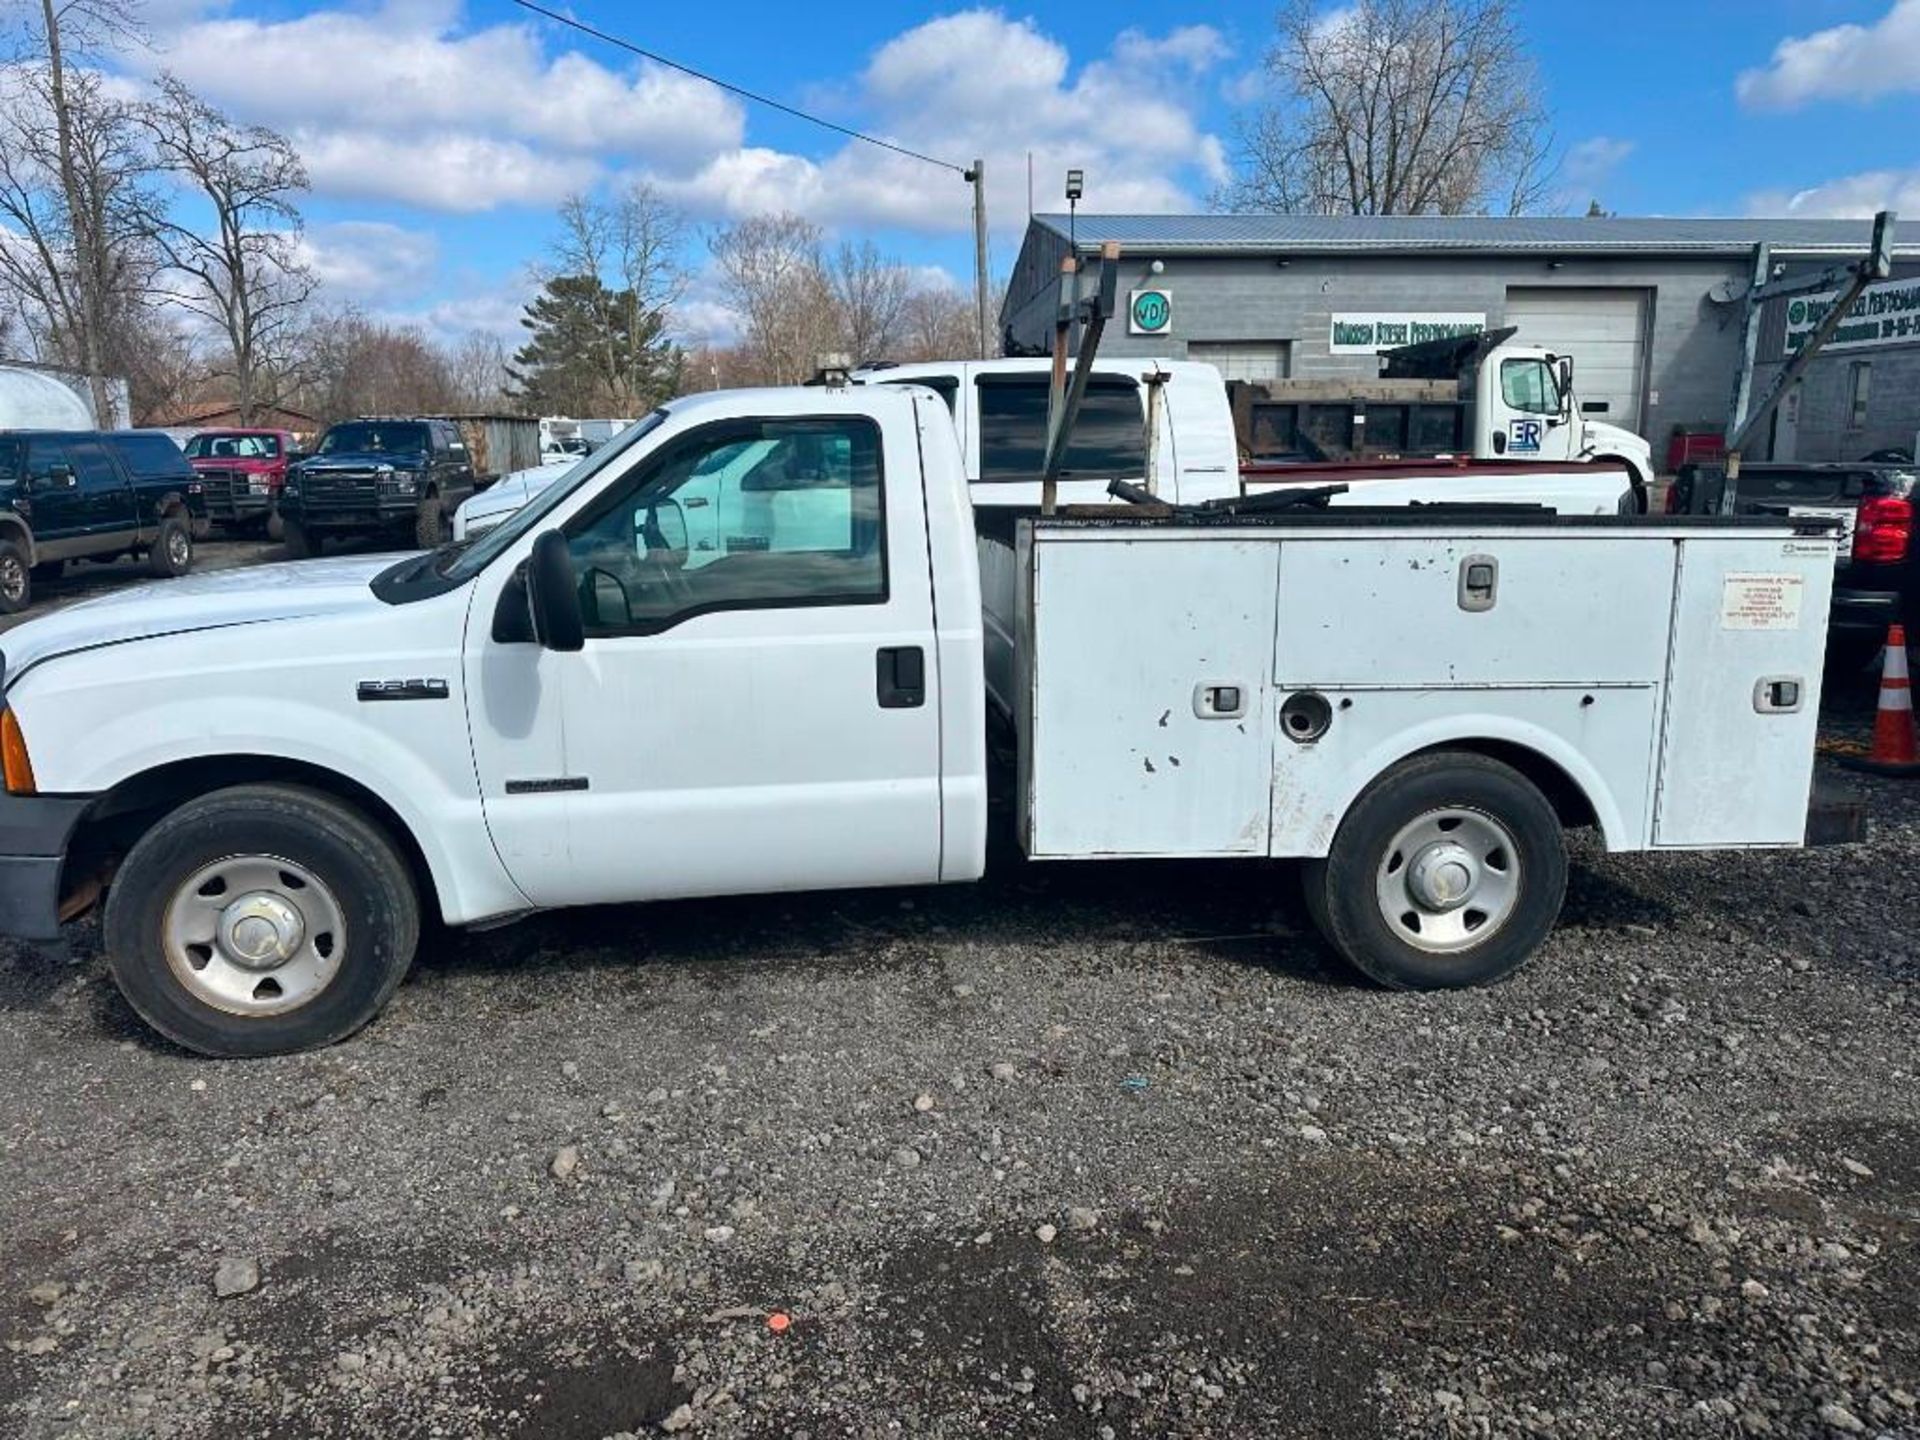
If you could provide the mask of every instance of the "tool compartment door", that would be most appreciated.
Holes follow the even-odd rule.
[[[1682,540],[1676,581],[1666,705],[1661,728],[1653,840],[1656,847],[1688,848],[1797,845],[1804,842],[1834,565],[1832,541],[1731,534]],[[1796,708],[1782,708],[1785,697],[1767,693],[1774,683],[1798,684]]]
[[[1167,539],[1045,534],[1026,547],[1030,578],[1022,590],[1022,834],[1032,857],[1261,855],[1267,851],[1271,783],[1270,666],[1279,542],[1269,539],[1214,537]]]
[[[1548,530],[1289,538],[1281,567],[1274,673],[1285,688],[1346,687],[1656,683],[1663,672],[1674,559],[1673,545],[1637,537]],[[1489,593],[1469,595],[1464,571],[1488,565]]]

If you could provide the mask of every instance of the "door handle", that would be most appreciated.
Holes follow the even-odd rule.
[[[710,502],[704,497],[695,496],[688,498],[681,502],[684,508],[690,509],[706,507]]]
[[[924,705],[926,699],[924,650],[919,646],[879,648],[876,657],[876,694],[880,708],[917,708]]]

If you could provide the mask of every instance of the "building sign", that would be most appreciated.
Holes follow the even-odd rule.
[[[1161,335],[1171,330],[1172,304],[1170,293],[1163,288],[1134,289],[1130,294],[1128,318],[1130,335]]]
[[[1401,346],[1433,340],[1477,334],[1485,330],[1485,313],[1441,312],[1342,312],[1330,315],[1329,353],[1336,355],[1374,354]]]
[[[1827,349],[1920,343],[1920,276],[1876,283],[1866,288],[1827,343]],[[1785,344],[1788,354],[1798,351],[1838,300],[1838,291],[1794,298],[1788,301]]]

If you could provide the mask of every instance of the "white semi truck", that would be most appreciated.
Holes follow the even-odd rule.
[[[40,939],[97,903],[114,978],[138,1013],[178,1044],[212,1055],[269,1054],[338,1041],[377,1014],[411,964],[423,913],[463,927],[556,907],[737,893],[972,881],[986,863],[989,758],[976,512],[947,403],[926,387],[871,386],[711,393],[670,402],[477,540],[424,553],[232,571],[78,604],[6,634],[0,736],[0,933]],[[1010,530],[1020,843],[1035,860],[1301,858],[1311,907],[1337,950],[1387,986],[1456,987],[1502,976],[1542,945],[1560,907],[1567,867],[1563,826],[1594,826],[1609,850],[1799,846],[1807,836],[1814,731],[1835,540],[1830,522],[1559,516],[1544,511],[1369,508],[1257,514],[1151,505],[1022,517]]]

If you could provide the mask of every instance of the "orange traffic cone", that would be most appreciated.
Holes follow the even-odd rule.
[[[1920,775],[1920,740],[1917,741],[1904,626],[1896,622],[1890,628],[1885,650],[1872,745],[1866,758],[1854,762],[1858,768],[1888,775]]]

